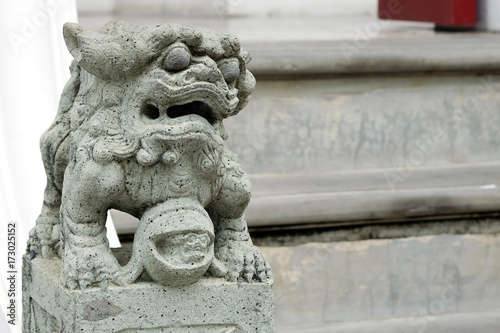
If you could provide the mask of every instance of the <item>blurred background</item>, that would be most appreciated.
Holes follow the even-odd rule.
[[[37,142],[56,114],[59,95],[69,75],[70,56],[62,39],[62,24],[67,21],[78,22],[85,28],[97,30],[110,20],[124,20],[140,24],[185,23],[235,34],[253,59],[249,66],[258,83],[249,105],[236,117],[226,120],[227,144],[250,174],[254,194],[246,215],[254,242],[266,253],[274,270],[277,332],[498,332],[500,328],[500,114],[500,2],[492,0],[307,0],[169,0],[44,0],[2,4],[0,16],[0,226],[12,221],[17,224],[18,264],[28,235],[41,207],[45,177]],[[138,220],[114,210],[108,220],[108,235],[113,246],[130,246]],[[7,228],[0,229],[0,252],[7,252]],[[9,325],[1,332],[20,332],[20,309],[16,326]],[[6,281],[7,259],[0,261],[2,281]],[[5,309],[9,298],[0,292],[1,309]],[[7,283],[0,285],[6,295]]]

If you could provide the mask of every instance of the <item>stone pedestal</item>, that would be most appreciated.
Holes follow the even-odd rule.
[[[177,333],[207,333],[211,332],[224,333],[249,332],[268,333],[274,332],[273,315],[274,302],[271,283],[233,283],[217,278],[204,278],[192,285],[174,288],[164,286],[151,282],[140,282],[124,287],[110,286],[106,289],[94,288],[82,290],[69,290],[63,287],[60,282],[61,261],[59,259],[49,260],[38,258],[31,260],[26,255],[23,259],[23,304],[24,308],[23,333],[83,332],[106,333],[164,332]]]

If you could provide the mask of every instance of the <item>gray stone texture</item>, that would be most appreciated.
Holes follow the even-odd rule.
[[[310,80],[260,80],[248,112],[240,116],[246,120],[238,124],[228,121],[228,146],[239,152],[240,161],[246,166],[254,185],[254,196],[248,210],[247,218],[251,226],[281,225],[307,223],[407,219],[411,217],[440,216],[497,211],[500,193],[496,172],[500,158],[498,148],[498,110],[500,106],[500,78],[496,75],[463,72],[443,74],[423,73],[401,76],[391,73],[386,75],[321,78]],[[250,122],[260,129],[256,132],[243,125]]]
[[[228,146],[239,152],[240,160],[251,174],[361,170],[368,169],[397,168],[415,151],[424,151],[424,160],[417,164],[429,166],[486,162],[500,160],[500,155],[496,148],[500,139],[497,129],[498,110],[500,98],[500,79],[497,75],[469,73],[460,73],[452,75],[424,74],[399,76],[395,75],[351,77],[340,77],[310,80],[273,80],[259,81],[246,112],[236,119],[228,119]],[[258,130],[246,125],[250,121]],[[421,156],[410,156],[418,161]]]
[[[23,332],[36,333],[62,332],[129,333],[147,332],[154,333],[164,332],[173,333],[232,333],[255,332],[270,333],[274,332],[273,319],[273,302],[272,285],[268,283],[233,283],[220,279],[203,279],[197,283],[180,288],[163,286],[152,282],[142,282],[124,287],[112,286],[104,290],[97,288],[82,290],[69,290],[62,285],[59,278],[61,267],[61,261],[38,258],[30,261],[25,255],[23,270],[23,307],[30,311],[25,311],[23,321]]]
[[[402,332],[411,332],[420,322],[450,314],[479,314],[500,310],[500,288],[498,282],[500,274],[500,235],[446,235],[344,242],[308,243],[299,246],[261,247],[273,266],[275,285],[276,308],[275,317],[278,331],[285,332],[289,329],[309,329],[313,332],[327,332],[326,328],[342,327],[343,323],[352,322],[350,326],[363,325],[363,321],[374,322],[396,317],[403,318],[397,326]],[[311,327],[318,327],[317,331]]]

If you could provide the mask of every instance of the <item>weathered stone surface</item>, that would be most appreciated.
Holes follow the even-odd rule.
[[[407,317],[406,326],[397,326],[401,331],[415,329],[424,321],[447,314],[480,313],[500,309],[500,288],[498,281],[500,274],[500,234],[490,235],[446,235],[345,242],[312,243],[291,247],[261,247],[273,266],[275,282],[276,311],[275,315],[277,330],[285,332],[290,328],[331,326],[335,323],[382,320],[397,317]]]
[[[500,140],[497,111],[500,106],[500,77],[496,75],[463,72],[452,76],[423,74],[407,76],[344,77],[310,80],[272,80],[260,82],[252,96],[252,102],[239,117],[227,120],[229,138],[227,143],[231,150],[238,151],[240,160],[251,174],[266,173],[323,172],[394,168],[402,168],[405,172],[412,168],[498,161],[500,154],[496,148]]]
[[[398,169],[370,170],[362,172],[350,172],[269,174],[253,175],[252,180],[254,187],[252,200],[246,212],[246,217],[250,226],[285,225],[307,223],[324,223],[349,225],[371,221],[404,221],[409,219],[471,214],[478,213],[496,213],[500,208],[500,187],[498,183],[498,173],[500,163],[496,163],[460,165],[416,169],[406,177],[392,182],[391,175],[398,177]]]
[[[228,333],[249,332],[270,333],[274,332],[273,319],[273,295],[271,283],[232,283],[219,278],[203,279],[194,284],[180,288],[163,286],[152,282],[142,282],[123,287],[111,286],[105,290],[94,288],[83,290],[69,290],[62,285],[59,279],[61,261],[38,258],[30,261],[25,255],[23,271],[23,306],[31,312],[25,312],[23,332],[56,332],[135,333],[139,332],[200,333]]]
[[[251,196],[250,180],[234,154],[223,146],[227,136],[223,124],[225,118],[235,115],[246,105],[256,81],[246,67],[250,58],[235,36],[179,24],[143,26],[122,22],[109,22],[98,32],[89,31],[74,23],[66,23],[63,30],[65,42],[74,59],[71,68],[71,77],[62,94],[59,110],[53,124],[43,135],[40,142],[47,180],[42,210],[30,235],[27,252],[32,263],[26,262],[26,332],[54,330],[55,322],[61,331],[110,332],[133,332],[146,327],[151,331],[166,330],[181,332],[191,325],[195,331],[248,332],[253,322],[257,331],[272,332],[272,320],[259,323],[246,315],[239,316],[239,311],[263,304],[260,296],[268,297],[265,307],[260,308],[267,318],[272,318],[272,296],[253,292],[259,289],[239,289],[241,284],[272,286],[271,271],[266,259],[250,239],[244,215]],[[119,209],[140,219],[131,257],[126,262],[115,257],[106,238],[105,218],[110,208]],[[175,304],[174,322],[151,321],[149,326],[139,322],[152,314],[145,302],[156,304],[168,294],[168,303]],[[48,303],[42,298],[48,283],[56,295],[65,294],[61,313],[55,313],[57,298]],[[214,297],[218,289],[231,311],[216,306],[222,299]],[[131,285],[135,283],[143,283],[140,297]],[[123,317],[119,326],[101,323]],[[203,313],[189,310],[194,307],[211,307]],[[155,318],[167,316],[160,307]],[[38,269],[40,279],[28,278]],[[60,277],[60,282],[52,281],[53,276]],[[71,293],[63,289],[83,291]]]

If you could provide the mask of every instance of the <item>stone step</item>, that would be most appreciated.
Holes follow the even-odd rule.
[[[399,169],[300,174],[287,173],[283,174],[251,174],[253,189],[253,196],[245,215],[249,226],[254,227],[302,225],[320,226],[322,224],[344,226],[377,222],[395,222],[429,217],[444,218],[477,213],[490,213],[498,211],[500,199],[500,163],[479,164],[425,168],[418,169],[406,178],[399,176]],[[121,221],[117,226],[118,232],[122,234],[134,233],[138,220],[124,213],[112,210],[113,219]],[[399,182],[391,184],[392,177],[398,177]]]
[[[336,332],[500,332],[500,289],[497,284],[500,271],[500,235],[473,235],[447,235],[341,242],[311,242],[296,246],[261,247],[273,268],[275,300],[275,321],[278,332],[302,332],[307,333]]]
[[[473,33],[423,35],[418,38],[409,38],[403,35],[397,35],[391,38],[377,38],[362,40],[310,40],[253,41],[245,44],[253,59],[248,68],[259,78],[276,77],[284,78],[289,77],[341,75],[384,73],[394,73],[464,71],[483,71],[498,70],[500,66],[500,35],[489,33]]]
[[[378,221],[402,221],[410,219],[429,217],[440,217],[492,212],[498,211],[500,199],[500,163],[482,164],[435,168],[420,168],[406,178],[401,176],[397,169],[303,174],[263,175],[252,175],[253,197],[245,215],[250,226],[288,225],[309,223],[334,222],[338,225],[350,225],[360,222],[364,223]]]

